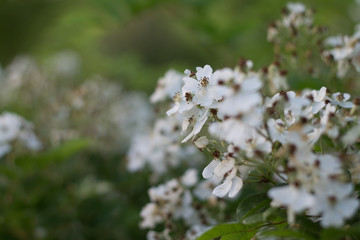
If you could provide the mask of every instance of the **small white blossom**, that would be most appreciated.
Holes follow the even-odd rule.
[[[344,224],[344,220],[351,217],[359,207],[359,202],[356,198],[351,196],[353,189],[352,184],[341,183],[337,182],[332,182],[328,180],[318,183],[315,189],[315,194],[316,200],[309,213],[315,215],[322,213],[321,222],[322,226],[327,227],[339,227]]]
[[[159,79],[156,90],[155,91],[150,97],[150,101],[154,103],[165,100],[167,98],[173,98],[175,94],[181,90],[182,77],[183,79],[184,75],[174,70],[170,70],[165,73],[165,76]]]

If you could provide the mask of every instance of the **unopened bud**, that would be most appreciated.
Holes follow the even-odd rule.
[[[209,143],[209,141],[206,136],[201,136],[203,137],[198,138],[194,143],[196,147],[200,149],[204,149]]]

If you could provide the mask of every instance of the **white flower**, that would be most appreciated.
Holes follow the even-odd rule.
[[[181,178],[181,182],[184,186],[189,187],[191,187],[195,185],[198,181],[198,177],[197,175],[198,173],[196,169],[188,169]]]
[[[343,37],[344,36],[339,35],[337,36],[333,36],[326,38],[324,44],[325,42],[325,45],[331,46],[333,47],[340,46],[344,44]]]
[[[346,133],[341,139],[344,143],[349,145],[355,143],[357,141],[358,141],[360,134],[360,125],[356,125],[347,131]]]
[[[162,216],[158,213],[160,213],[158,208],[156,204],[154,203],[148,203],[141,211],[140,215],[142,218],[140,225],[141,228],[154,228],[156,224],[162,222],[163,220]]]
[[[293,3],[295,2],[291,2],[287,3],[287,8],[293,13],[297,13],[297,14],[305,12],[306,8],[302,3],[297,2]]]
[[[332,104],[336,106],[339,106],[343,108],[351,108],[355,105],[350,101],[348,101],[350,98],[351,97],[350,94],[346,93],[342,93],[339,92],[332,94],[331,98],[327,98],[331,103]]]
[[[215,101],[220,99],[213,99],[211,95],[209,94],[208,89],[209,87],[217,84],[212,76],[213,69],[209,65],[205,65],[204,68],[198,67],[195,69],[197,70],[196,75],[196,79],[189,77],[184,77],[184,85],[182,89],[183,96],[191,96],[191,101],[194,103],[204,107],[210,108]]]
[[[281,90],[286,90],[289,88],[287,80],[285,76],[281,74],[278,68],[278,67],[273,64],[269,66],[267,76],[270,82],[270,89],[271,93],[279,92]]]
[[[322,87],[319,91],[313,90],[311,93],[313,97],[312,112],[314,114],[318,113],[323,107],[325,107],[326,88],[327,87]]]
[[[6,112],[0,115],[0,147],[1,145],[0,158],[10,152],[12,148],[11,143],[16,140],[18,140],[24,146],[30,150],[37,151],[41,149],[42,145],[41,143],[33,131],[33,125],[29,122],[28,122],[19,115],[12,113]]]
[[[295,123],[301,117],[306,117],[309,112],[309,105],[311,110],[310,101],[311,100],[306,99],[306,98],[294,96],[294,97],[289,98],[289,100],[285,108],[284,107],[284,112],[286,117],[286,121],[288,125],[291,125]]]
[[[319,182],[315,188],[315,195],[316,199],[315,203],[312,207],[309,212],[310,214],[315,215],[322,214],[321,222],[322,226],[327,227],[340,227],[344,224],[344,220],[351,217],[359,207],[359,202],[356,198],[351,196],[353,189],[352,184],[348,183],[343,183],[326,180],[326,181]]]
[[[360,54],[359,33],[360,32],[356,31],[353,36],[340,36],[332,37],[327,39],[326,44],[331,46],[334,48],[325,52],[324,50],[324,55],[327,56],[331,55],[337,63],[337,76],[342,79],[346,75],[350,68],[351,64],[354,66],[356,71],[360,72]]]
[[[320,156],[316,159],[320,162],[316,163],[319,165],[319,174],[324,178],[330,177],[330,176],[343,173],[342,172],[342,165],[339,159],[336,157],[329,154],[325,154]]]
[[[194,195],[199,199],[204,201],[216,198],[217,197],[213,195],[212,192],[215,186],[219,185],[222,179],[213,176],[213,172],[211,173],[213,177],[208,177],[210,178],[203,181],[202,181],[198,184],[196,186],[194,190]]]
[[[5,143],[3,142],[8,142],[13,140],[17,137],[20,132],[22,124],[22,118],[15,114],[6,112],[1,115],[0,116],[0,142]]]
[[[186,95],[190,93],[184,93],[183,95],[178,92],[174,94],[173,100],[175,105],[165,113],[169,116],[174,114],[178,112],[181,113],[185,112],[193,108],[194,107],[194,103],[192,101],[188,100],[185,100],[189,98],[188,96],[193,96],[190,94],[191,95]]]
[[[313,144],[317,142],[320,137],[326,132],[329,136],[333,135],[333,136],[337,134],[336,131],[336,127],[331,130],[333,131],[328,131],[329,127],[329,125],[330,115],[336,112],[336,107],[331,105],[332,104],[327,104],[325,108],[322,112],[320,120],[320,124],[316,124],[319,126],[311,125],[307,125],[307,129],[311,129],[307,134],[307,138],[308,136],[309,143]],[[306,129],[305,127],[304,130]]]
[[[218,104],[219,114],[221,116],[236,116],[239,114],[244,114],[248,112],[258,105],[262,102],[262,98],[258,91],[263,85],[258,76],[254,75],[243,79],[239,77],[234,80],[238,80],[234,83],[236,84],[228,94],[223,101]]]
[[[240,143],[239,146],[240,148],[246,151],[246,153],[247,157],[251,158],[255,155],[256,151],[258,151],[264,153],[270,153],[272,149],[272,145],[264,136],[260,134],[253,128],[247,128],[245,131],[246,136],[247,136],[244,142]]]
[[[258,128],[262,123],[262,113],[260,108],[254,108],[249,112],[241,117],[240,119],[236,118],[230,118],[223,121],[219,122],[212,123],[208,129],[211,134],[218,137],[223,140],[227,141],[228,143],[233,144],[237,146],[244,146],[249,138],[248,132],[253,130],[254,128]]]
[[[273,142],[279,141],[281,144],[285,144],[286,142],[285,134],[287,133],[286,126],[284,122],[280,119],[277,119],[269,118],[267,122],[268,130],[271,138]]]
[[[273,199],[272,203],[272,206],[285,206],[291,209],[296,212],[300,212],[310,207],[314,204],[314,197],[303,188],[301,187],[296,187],[292,185],[289,185],[285,186],[277,187],[270,189],[268,193],[269,197]]]
[[[286,135],[287,143],[294,147],[294,151],[290,156],[290,160],[289,164],[294,165],[302,165],[300,166],[306,165],[311,166],[315,163],[316,157],[314,153],[313,153],[311,144],[307,141],[301,133],[295,132],[288,132]]]
[[[205,179],[209,179],[214,175],[214,171],[216,167],[220,164],[221,161],[218,159],[213,159],[204,169],[202,173],[202,175]]]
[[[188,134],[188,136],[183,139],[182,142],[183,143],[187,141],[194,136],[200,132],[203,126],[207,120],[209,115],[209,109],[205,109],[193,108],[192,110],[185,113],[184,114],[184,120],[182,126],[183,134],[187,129],[189,125],[193,126],[193,127],[192,131]]]
[[[311,26],[313,22],[313,21],[312,17],[306,15],[306,10],[305,6],[301,3],[289,3],[288,2],[287,7],[290,12],[288,15],[284,16],[282,23],[285,27],[295,26],[296,27],[303,26],[301,25],[307,26]]]
[[[145,165],[149,166],[156,174],[164,174],[169,168],[178,166],[181,161],[196,158],[198,152],[194,146],[186,146],[182,147],[179,142],[179,138],[181,134],[181,127],[180,129],[181,120],[178,115],[176,116],[171,116],[164,119],[158,119],[154,124],[152,131],[136,135],[132,138],[132,143],[127,155],[128,161],[127,167],[129,171],[137,171],[145,167]]]
[[[237,176],[233,176],[233,172],[235,171],[232,171],[231,175],[230,175],[225,179],[224,183],[218,186],[213,190],[213,194],[219,197],[224,197],[227,193],[230,198],[234,198],[239,192],[243,186],[243,182],[241,178]]]
[[[235,165],[235,159],[230,157],[221,160],[215,159],[204,169],[203,174],[202,174],[204,178],[209,178],[214,177],[217,179],[224,179],[224,182],[216,187],[213,191],[214,196],[223,197],[227,195],[231,198],[235,197],[241,189],[243,185],[242,179],[236,175],[238,171],[237,167]]]
[[[235,159],[230,157],[225,159],[224,159],[216,166],[214,170],[214,174],[219,178],[223,178],[228,175],[230,171],[231,173],[235,166]]]
[[[172,98],[175,94],[181,90],[182,78],[185,76],[174,70],[168,70],[165,74],[165,76],[159,79],[155,92],[150,96],[150,100],[153,104],[154,103],[165,100],[168,97]]]
[[[195,146],[200,149],[204,149],[209,143],[209,141],[207,137],[205,136],[203,136],[194,141]]]
[[[0,157],[4,156],[10,152],[11,150],[11,145],[9,144],[1,144],[0,147]]]

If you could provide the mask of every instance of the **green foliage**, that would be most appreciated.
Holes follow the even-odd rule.
[[[332,239],[337,240],[350,238],[356,240],[356,239],[360,239],[360,223],[353,225],[350,227],[342,229],[338,229],[332,228],[326,229],[321,232],[320,236],[322,240],[328,239]]]
[[[278,229],[274,230],[271,230],[263,233],[264,236],[271,236],[282,237],[286,237],[286,239],[298,239],[311,240],[315,240],[316,238],[311,237],[311,236],[299,231],[288,229]]]
[[[146,201],[144,194],[148,186],[144,183],[148,175],[138,176],[127,173],[123,163],[118,163],[122,156],[101,155],[90,150],[91,141],[83,139],[66,142],[60,146],[42,153],[19,157],[14,159],[8,157],[1,162],[0,169],[0,202],[1,206],[0,215],[0,239],[7,239],[116,239],[144,239],[144,232],[138,230],[139,212],[141,207]]]
[[[258,69],[275,60],[271,44],[266,41],[266,29],[268,24],[279,18],[282,9],[288,1],[284,0],[273,2],[270,8],[267,0],[247,1],[228,0],[224,1],[199,1],[179,0],[175,1],[155,0],[119,1],[114,0],[70,1],[59,1],[51,2],[43,0],[13,1],[3,0],[1,4],[0,17],[0,32],[3,33],[0,42],[0,64],[9,63],[18,53],[30,53],[43,61],[56,52],[69,49],[78,52],[83,62],[84,77],[100,74],[119,80],[129,88],[145,90],[150,94],[157,79],[168,67],[174,67],[181,71],[208,63],[216,68],[226,66],[231,67],[242,57],[252,59]],[[354,24],[348,17],[348,4],[353,1],[347,0],[340,3],[334,0],[326,1],[313,1],[305,0],[305,4],[318,10],[316,24],[331,26],[330,33],[351,33]],[[296,80],[290,82],[297,88],[319,86],[318,82],[313,79],[303,79],[304,76],[294,76]]]
[[[255,228],[259,225],[247,225],[239,223],[231,223],[227,224],[221,224],[214,227],[209,230],[203,234],[197,239],[200,240],[211,240],[215,238],[221,237],[225,239],[231,239],[230,236],[233,235],[232,237],[234,237],[242,234],[246,236],[253,236],[256,232],[254,231],[258,228]]]
[[[255,222],[262,222],[263,220],[263,211],[268,208],[271,201],[268,197],[266,193],[259,193],[261,194],[256,194],[249,197],[240,202],[237,209],[237,215],[238,221],[247,224]]]
[[[256,69],[267,65],[275,59],[271,44],[266,41],[266,29],[268,24],[278,18],[282,7],[286,4],[286,0],[269,2],[264,0],[250,1],[228,0],[224,1],[188,0],[167,1],[163,0],[126,0],[58,1],[36,0],[16,1],[0,0],[0,63],[3,67],[19,54],[27,53],[45,61],[56,52],[68,49],[76,51],[82,59],[82,76],[73,80],[79,82],[97,73],[117,80],[127,88],[152,92],[156,81],[170,66],[182,70],[210,63],[215,68],[234,65],[241,56],[254,60]],[[138,229],[139,211],[147,200],[148,174],[129,174],[126,170],[125,156],[121,154],[103,154],[92,148],[92,141],[87,139],[77,139],[65,143],[59,147],[36,154],[8,156],[0,161],[0,239],[145,239],[145,232]],[[297,239],[337,239],[348,238],[359,239],[359,224],[341,229],[321,229],[319,225],[301,216],[296,219],[297,227],[291,229],[286,222],[286,212],[282,209],[270,208],[270,201],[264,192],[263,186],[251,185],[248,195],[244,194],[247,184],[239,201],[232,203],[237,209],[238,223],[221,224],[204,233],[199,239],[250,239],[259,232],[267,236],[286,237]],[[315,23],[332,26],[326,34],[352,32],[354,23],[348,16],[349,1],[313,1],[307,0],[302,2],[319,10]],[[287,59],[283,59],[293,89],[318,88],[334,73],[326,72],[320,76],[298,75],[295,70],[301,65],[292,66]],[[30,116],[36,106],[25,107],[26,102],[19,102],[13,109],[20,114]],[[328,88],[349,91],[360,91],[356,88],[346,85],[340,81],[332,81]],[[325,137],[319,140],[317,151],[321,152],[325,148],[334,144]],[[316,44],[314,39],[307,39],[306,43]],[[309,62],[304,61],[302,66],[308,67]],[[355,216],[352,223],[359,221]]]
[[[90,146],[90,141],[85,139],[76,139],[66,142],[62,145],[39,155],[30,156],[26,156],[20,157],[15,159],[15,164],[24,170],[31,170],[33,171],[40,168],[43,168],[51,164],[60,164],[68,159],[75,154],[81,151]]]
[[[250,239],[255,235],[255,231],[251,231],[253,232],[243,232],[233,233],[225,235],[222,236],[220,240],[245,240]]]

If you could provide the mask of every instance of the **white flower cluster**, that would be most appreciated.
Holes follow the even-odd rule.
[[[302,3],[294,2],[289,2],[286,7],[286,8],[283,9],[283,15],[282,19],[273,24],[269,26],[267,38],[270,42],[274,40],[280,33],[281,28],[290,29],[294,33],[292,34],[296,34],[298,28],[305,27],[311,27],[313,24],[313,20],[312,11],[306,8]]]
[[[351,67],[355,67],[356,72],[360,72],[360,26],[357,26],[355,33],[351,36],[340,36],[342,35],[330,37],[325,40],[325,45],[330,48],[330,49],[323,52],[325,57],[331,57],[337,64],[337,77],[344,78],[347,73],[351,70]]]
[[[205,194],[206,188],[204,182],[198,185],[197,172],[195,169],[188,169],[183,176],[178,179],[173,179],[159,186],[150,188],[148,192],[151,202],[146,205],[141,212],[142,221],[139,225],[143,228],[154,228],[159,223],[165,223],[165,229],[161,232],[149,231],[147,237],[149,239],[159,239],[162,235],[165,239],[170,234],[173,228],[176,228],[173,222],[180,221],[188,228],[183,239],[195,239],[210,226],[216,223],[214,219],[210,217],[206,209],[194,199],[193,195],[203,200],[210,197],[209,195]]]
[[[179,118],[173,117],[167,117],[169,118],[159,119],[155,121],[153,129],[149,132],[138,134],[133,137],[132,143],[127,157],[128,159],[128,165],[127,163],[128,170],[133,172],[141,170],[146,166],[150,167],[153,172],[157,174],[163,174],[167,172],[169,168],[175,168],[183,161],[189,162],[190,158],[194,162],[200,162],[195,159],[200,160],[198,152],[194,146],[182,146],[178,141],[181,131],[181,125]]]
[[[64,51],[55,55],[44,65],[39,66],[35,60],[28,56],[18,56],[0,72],[0,108],[8,109],[21,103],[22,108],[32,112],[34,124],[43,126],[36,131],[46,146],[56,146],[73,138],[87,138],[94,141],[99,150],[110,152],[124,152],[129,146],[129,139],[134,134],[143,132],[149,128],[149,123],[153,118],[152,108],[144,95],[138,92],[127,92],[117,83],[110,81],[99,76],[95,76],[80,83],[76,83],[75,77],[80,70],[81,62],[79,58],[74,52]]]
[[[16,114],[8,112],[5,112],[0,115],[0,158],[3,157],[11,151],[13,147],[14,147],[18,144],[20,144],[28,149],[33,151],[37,151],[42,148],[42,144],[37,137],[33,131],[33,125],[29,122],[24,119],[20,116]]]
[[[227,144],[228,148],[220,154],[217,150],[213,152],[215,159],[203,170],[203,177],[217,179],[221,184],[214,188],[213,194],[219,197],[235,197],[242,187],[244,182],[250,171],[262,164],[271,163],[274,168],[274,175],[278,173],[278,179],[269,179],[275,181],[280,179],[279,183],[289,183],[285,186],[273,188],[269,193],[274,206],[286,206],[291,214],[308,210],[308,214],[320,216],[323,226],[339,226],[343,224],[344,220],[352,215],[358,207],[358,201],[352,190],[352,184],[344,179],[343,163],[340,159],[340,153],[333,152],[326,154],[315,152],[315,147],[319,140],[324,136],[334,140],[339,138],[346,139],[356,139],[357,135],[348,138],[349,133],[344,133],[344,128],[354,125],[358,126],[359,120],[356,115],[350,114],[356,110],[357,105],[349,101],[351,95],[339,93],[329,94],[324,86],[319,90],[305,90],[299,95],[292,91],[275,94],[272,98],[265,98],[261,92],[265,79],[262,73],[255,72],[248,68],[244,71],[239,68],[218,70],[214,72],[210,66],[206,65],[203,69],[199,67],[195,73],[185,71],[188,75],[183,78],[183,85],[181,91],[176,93],[174,99],[174,105],[167,113],[171,116],[176,113],[182,116],[182,131],[186,136],[182,142],[194,140],[195,145],[205,148],[209,141],[206,136],[199,137],[202,127],[208,122],[207,132]],[[341,194],[337,189],[348,189]],[[345,201],[348,207],[343,209]],[[293,215],[289,214],[289,222]]]
[[[150,105],[146,100],[142,94],[134,92],[130,94],[125,92],[121,87],[99,76],[87,80],[79,86],[65,89],[64,93],[58,96],[51,106],[47,106],[52,113],[50,120],[48,115],[42,117],[41,121],[50,121],[57,124],[49,129],[51,136],[52,143],[57,144],[69,139],[85,137],[94,140],[101,149],[110,152],[120,152],[128,147],[126,139],[130,138],[134,134],[142,132],[148,129],[148,123],[153,117]]]
[[[188,218],[193,210],[190,199],[221,202],[223,198],[237,198],[243,186],[250,182],[272,184],[267,194],[271,201],[271,206],[285,208],[288,214],[288,222],[293,225],[296,214],[305,215],[314,221],[318,221],[324,227],[340,227],[355,214],[359,207],[358,195],[353,186],[360,182],[360,153],[359,148],[360,126],[360,98],[351,99],[350,93],[331,92],[327,87],[322,87],[318,90],[306,89],[300,92],[290,91],[286,77],[287,71],[280,69],[280,63],[276,60],[269,66],[257,71],[253,70],[253,62],[242,59],[234,69],[226,68],[214,71],[209,65],[197,67],[195,71],[185,70],[184,75],[171,70],[160,80],[151,100],[157,107],[168,115],[157,120],[151,133],[145,136],[136,138],[129,154],[129,169],[136,170],[142,168],[146,162],[156,171],[165,172],[168,166],[178,166],[181,147],[177,145],[177,139],[182,135],[182,143],[191,142],[201,151],[210,153],[212,159],[202,171],[202,175],[206,180],[199,183],[192,183],[193,191],[184,188],[186,175],[178,179],[172,180],[149,191],[151,201],[142,211],[142,227],[155,228],[158,223],[165,223],[163,235],[150,231],[147,239],[172,239],[172,229],[166,227],[172,221],[181,219],[186,222],[185,226],[192,226]],[[312,11],[308,10],[301,3],[289,3],[284,13],[283,19],[277,22],[275,27],[269,29],[270,38],[278,46],[283,43],[280,35],[282,30],[295,36],[302,30],[311,36],[321,30],[313,25]],[[358,68],[358,33],[351,38],[328,39],[327,43],[336,48],[324,52],[343,64],[351,64]],[[338,76],[344,76],[343,71],[338,66]],[[172,106],[168,106],[166,100],[172,98]],[[306,59],[312,54],[309,49],[308,53],[304,53]],[[288,50],[291,52],[295,46],[290,44]]]

